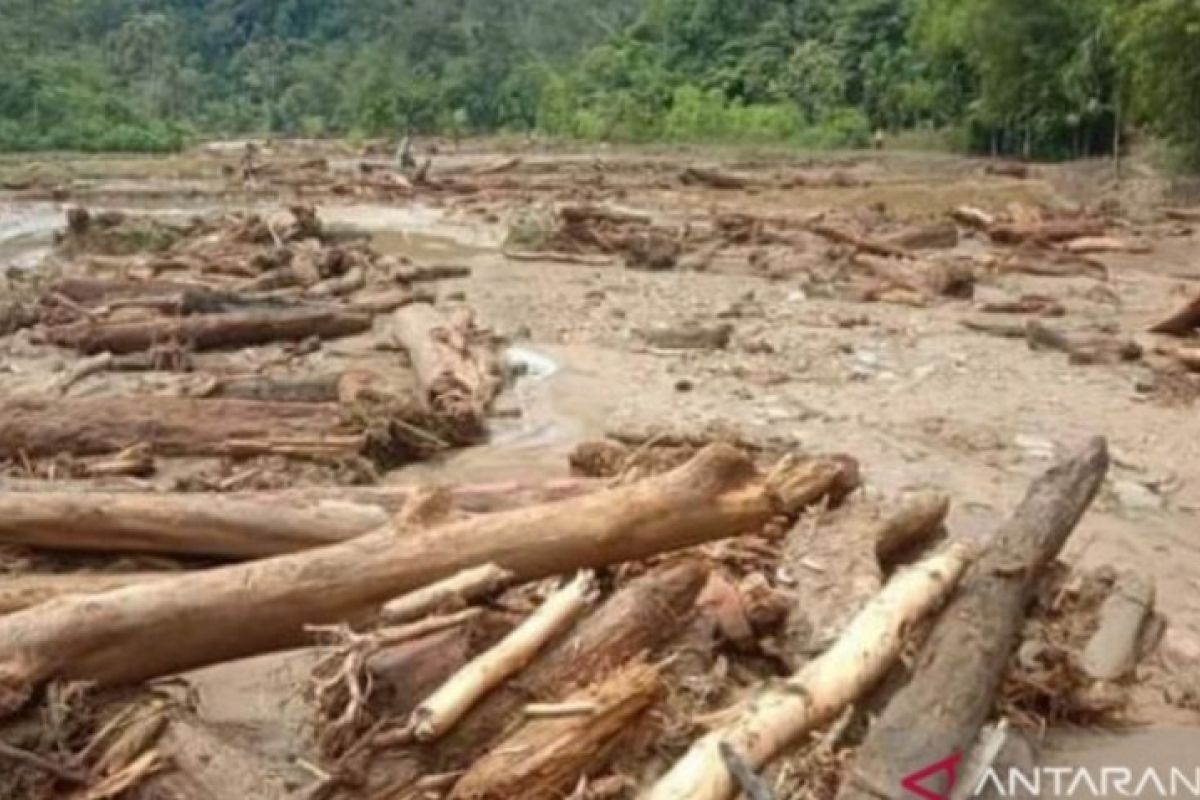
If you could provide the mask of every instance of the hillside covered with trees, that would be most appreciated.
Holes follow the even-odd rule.
[[[190,136],[252,132],[292,135],[393,135],[401,131],[460,133],[527,131],[585,139],[790,141],[813,146],[862,145],[874,129],[951,131],[965,148],[1041,157],[1066,157],[1111,151],[1118,131],[1138,126],[1171,140],[1196,164],[1200,155],[1200,0],[296,0],[0,0],[0,147],[159,150],[177,147]]]

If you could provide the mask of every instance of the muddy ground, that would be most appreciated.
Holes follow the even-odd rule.
[[[1184,204],[1148,166],[1129,163],[1119,184],[1107,162],[1034,167],[1024,176],[991,173],[987,162],[945,155],[894,153],[812,155],[600,148],[565,151],[474,143],[435,154],[429,177],[481,185],[476,192],[330,191],[237,174],[238,147],[212,147],[181,157],[153,159],[94,158],[0,161],[0,263],[35,270],[69,204],[177,216],[209,211],[277,210],[299,197],[315,203],[325,224],[368,232],[377,250],[424,265],[469,267],[469,276],[439,282],[439,294],[468,304],[510,343],[510,354],[528,370],[502,398],[489,443],[393,472],[385,480],[487,481],[563,476],[570,453],[581,440],[629,430],[696,432],[718,425],[756,443],[854,455],[863,467],[866,494],[889,496],[914,488],[935,488],[952,496],[951,531],[988,531],[1000,522],[1047,464],[1095,434],[1109,437],[1116,462],[1102,495],[1071,540],[1066,559],[1079,567],[1110,565],[1144,571],[1157,581],[1157,604],[1170,623],[1152,668],[1166,674],[1138,695],[1132,719],[1169,726],[1195,722],[1173,687],[1195,685],[1200,657],[1200,481],[1195,467],[1200,451],[1199,383],[1161,351],[1178,343],[1145,330],[1200,293],[1200,225],[1166,218],[1163,208]],[[1138,252],[1090,254],[1104,269],[1056,277],[988,268],[988,257],[1008,250],[960,225],[955,247],[928,251],[931,258],[963,258],[975,266],[974,296],[893,297],[847,290],[823,276],[827,267],[849,257],[842,246],[807,231],[817,214],[876,239],[939,223],[961,205],[1016,219],[1105,218],[1106,235],[1136,242]],[[1137,343],[1143,355],[1080,365],[1063,352],[963,327],[964,319],[1025,324],[1027,315],[982,314],[980,307],[1027,295],[1049,298],[1062,306],[1045,324]],[[642,218],[682,244],[649,269],[625,246],[549,242],[561,204],[595,204]],[[252,730],[277,710],[256,693],[287,667],[219,667],[197,678],[211,719],[236,722]],[[327,173],[352,181],[362,157],[346,145],[267,149],[265,164],[327,158]],[[691,234],[733,214],[760,221],[785,240],[759,233],[717,249]],[[720,346],[663,346],[655,330],[729,326]],[[681,171],[696,165],[718,168],[745,184],[731,189],[680,180]]]

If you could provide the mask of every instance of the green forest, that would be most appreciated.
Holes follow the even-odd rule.
[[[1063,158],[1110,153],[1127,131],[1141,131],[1166,143],[1193,166],[1200,164],[1200,0],[0,0],[0,149],[172,150],[200,136],[244,134],[371,137],[415,133],[529,132],[585,140],[790,142],[811,147],[863,146],[876,131],[925,134],[949,147],[1035,158]]]

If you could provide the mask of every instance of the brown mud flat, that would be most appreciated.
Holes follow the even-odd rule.
[[[10,273],[0,304],[0,542],[5,547],[0,599],[0,797],[693,798],[897,795],[901,777],[954,751],[996,767],[1049,729],[1196,724],[1200,560],[1189,536],[1200,501],[1194,481],[1197,299],[1194,221],[1143,178],[1113,187],[1096,167],[1034,167],[1023,180],[992,174],[982,161],[900,154],[793,157],[725,154],[428,147],[410,171],[339,146],[277,144],[250,155],[219,149],[132,165],[95,159],[45,170],[4,199],[18,208],[64,203],[61,230],[39,269]],[[164,202],[202,209],[195,217],[151,213]]]

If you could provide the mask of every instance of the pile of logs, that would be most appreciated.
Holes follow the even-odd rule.
[[[224,565],[167,570],[22,575],[0,584],[0,756],[16,768],[7,780],[35,798],[65,790],[148,798],[181,785],[202,796],[367,798],[640,797],[656,800],[723,800],[777,796],[770,790],[813,778],[790,768],[812,760],[814,746],[837,748],[840,767],[832,787],[845,797],[898,793],[898,778],[949,753],[970,753],[984,725],[1002,711],[1001,695],[1034,597],[1107,475],[1108,455],[1104,440],[1092,441],[1038,479],[1008,521],[987,538],[962,537],[946,530],[949,498],[928,492],[881,509],[853,496],[859,469],[849,457],[789,456],[761,467],[729,444],[709,445],[674,470],[611,483],[582,479],[544,484],[439,489],[392,487],[205,496],[14,489],[1,497],[0,542],[34,549],[220,558]],[[314,733],[297,767],[223,734],[187,703],[136,687],[202,667],[290,649],[303,656],[312,676],[303,690]],[[1136,668],[1154,589],[1134,579],[1089,606],[1088,641],[1078,641],[1081,686],[1122,680]],[[80,682],[90,688],[58,724],[72,732],[65,744],[45,729],[44,711]],[[846,719],[869,710],[874,721],[849,736]],[[904,652],[920,653],[910,669],[901,665]]]
[[[232,462],[270,457],[333,464],[354,461],[385,469],[451,447],[475,443],[486,437],[486,417],[505,380],[497,342],[464,307],[449,313],[434,306],[427,281],[461,273],[427,274],[379,254],[362,242],[344,243],[325,230],[311,208],[299,206],[283,221],[253,215],[194,220],[184,226],[72,208],[59,248],[60,276],[44,288],[29,338],[43,344],[47,363],[65,353],[66,363],[57,375],[7,385],[0,406],[0,456],[11,473],[148,476],[160,459],[214,458]],[[170,231],[153,238],[148,250],[127,252],[130,240],[146,240],[145,231]]]

